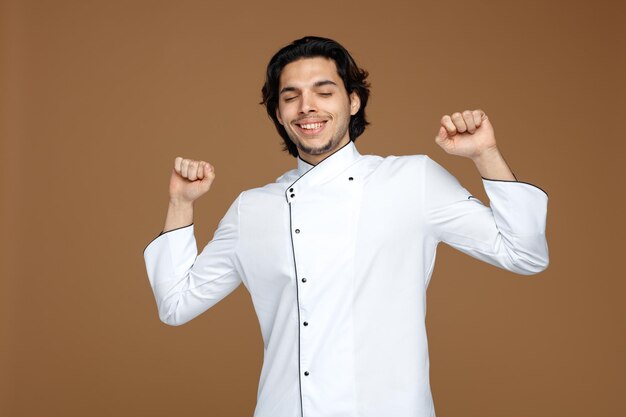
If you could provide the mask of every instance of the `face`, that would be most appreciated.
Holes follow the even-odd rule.
[[[297,146],[300,157],[310,163],[316,164],[336,150],[349,142],[349,125],[350,117],[358,112],[361,102],[355,91],[349,96],[339,75],[334,60],[316,56],[315,58],[304,58],[287,64],[282,70],[279,81],[279,104],[277,110],[277,118],[293,142]]]

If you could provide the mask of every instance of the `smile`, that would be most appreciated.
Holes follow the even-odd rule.
[[[297,125],[299,131],[300,131],[306,135],[314,135],[320,133],[324,129],[326,122],[327,121],[323,121],[321,122],[308,123],[296,124],[296,127]]]

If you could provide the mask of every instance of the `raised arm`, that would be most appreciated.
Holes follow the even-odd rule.
[[[482,110],[476,110],[444,116],[441,120],[441,127],[435,140],[447,153],[467,157],[474,161],[483,179],[483,184],[490,200],[490,208],[474,197],[445,169],[430,158],[425,158],[424,175],[424,209],[428,231],[436,240],[444,242],[469,255],[508,270],[525,275],[534,274],[547,268],[549,261],[545,232],[548,196],[541,188],[517,180],[497,149],[492,126]]]
[[[198,257],[193,224],[193,202],[209,190],[215,176],[213,167],[205,162],[179,158],[175,162],[170,179],[169,189],[170,199],[164,229],[144,250],[144,258],[150,284],[153,290],[160,318],[165,324],[176,325],[183,324],[197,316],[218,302],[235,289],[242,282],[234,267],[234,254],[239,235],[238,230],[239,226],[238,211],[239,198],[234,202],[220,222],[213,238]]]

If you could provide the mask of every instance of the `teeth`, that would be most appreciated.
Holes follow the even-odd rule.
[[[323,126],[323,123],[313,123],[311,124],[305,124],[299,125],[303,128],[306,129],[315,129],[319,128]]]

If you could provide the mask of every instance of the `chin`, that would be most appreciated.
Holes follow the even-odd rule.
[[[300,141],[298,142],[297,147],[304,152],[311,155],[318,155],[323,154],[333,149],[337,145],[330,140],[329,141],[321,145],[313,147],[314,146],[308,146],[306,142]]]

